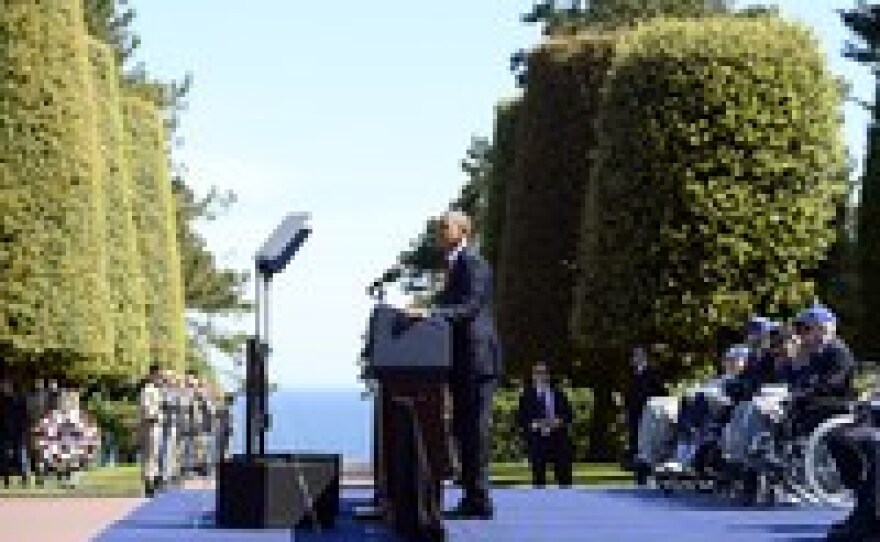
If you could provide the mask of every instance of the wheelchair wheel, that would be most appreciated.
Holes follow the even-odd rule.
[[[850,508],[854,503],[854,496],[842,483],[841,478],[828,446],[828,437],[832,431],[852,425],[856,422],[852,414],[842,414],[828,419],[819,425],[810,436],[806,444],[804,463],[807,487],[817,497],[819,502],[842,508]]]

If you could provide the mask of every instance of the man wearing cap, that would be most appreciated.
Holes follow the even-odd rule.
[[[809,378],[806,384],[805,393],[814,396],[847,399],[854,398],[853,380],[855,369],[855,361],[849,348],[837,335],[837,317],[828,307],[817,304],[801,313],[797,319],[802,331],[802,344],[809,356],[808,366]]]
[[[745,331],[747,344],[750,350],[746,366],[735,386],[730,387],[728,391],[735,402],[748,401],[759,390],[762,385],[773,381],[775,376],[775,366],[773,354],[767,347],[767,343],[771,335],[779,329],[779,323],[762,316],[755,316],[747,323]]]

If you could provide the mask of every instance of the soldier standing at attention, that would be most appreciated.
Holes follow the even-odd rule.
[[[162,373],[161,399],[162,421],[161,477],[163,485],[173,481],[176,473],[176,461],[178,438],[177,432],[178,416],[176,404],[175,378],[173,372],[167,370]]]
[[[160,466],[163,427],[162,392],[160,388],[161,380],[158,365],[152,364],[141,390],[140,401],[140,444],[142,463],[142,476],[144,483],[146,497],[152,497],[159,486],[161,473]]]

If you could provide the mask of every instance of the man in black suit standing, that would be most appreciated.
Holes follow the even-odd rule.
[[[490,519],[494,513],[489,490],[489,467],[491,448],[491,430],[492,398],[502,371],[499,341],[492,313],[493,283],[489,264],[467,243],[472,232],[471,220],[466,214],[453,211],[441,216],[437,241],[446,254],[447,278],[444,289],[439,293],[436,306],[429,314],[446,318],[452,325],[452,373],[450,379],[453,408],[452,430],[459,449],[463,498],[459,505],[449,514],[453,517]],[[425,317],[429,313],[418,309],[408,309],[410,316]]]
[[[643,484],[646,478],[644,466],[640,464],[638,453],[638,441],[641,418],[644,409],[650,398],[665,395],[665,388],[662,378],[654,367],[650,365],[645,347],[640,345],[633,348],[631,363],[631,381],[625,401],[628,431],[628,457],[631,469],[636,474],[637,482]]]
[[[564,392],[550,380],[546,364],[538,363],[533,368],[531,385],[525,388],[519,400],[517,415],[517,424],[524,436],[528,457],[532,472],[533,486],[542,487],[546,485],[546,469],[548,462],[552,462],[556,481],[560,487],[569,487],[572,482],[572,445],[569,429],[573,420],[573,412],[570,402]]]

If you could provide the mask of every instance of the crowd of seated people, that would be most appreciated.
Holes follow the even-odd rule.
[[[800,313],[790,324],[778,323],[762,317],[753,318],[746,326],[743,343],[729,348],[724,355],[721,374],[687,391],[679,398],[657,398],[645,407],[639,432],[639,457],[641,468],[663,473],[689,473],[711,478],[720,487],[722,482],[737,479],[744,481],[746,493],[752,494],[756,471],[765,468],[765,463],[753,463],[758,444],[764,441],[807,435],[824,420],[843,411],[854,398],[855,363],[849,348],[837,335],[837,318],[829,308],[816,304]],[[658,443],[666,443],[666,454],[657,454]],[[671,401],[678,401],[671,409]]]

